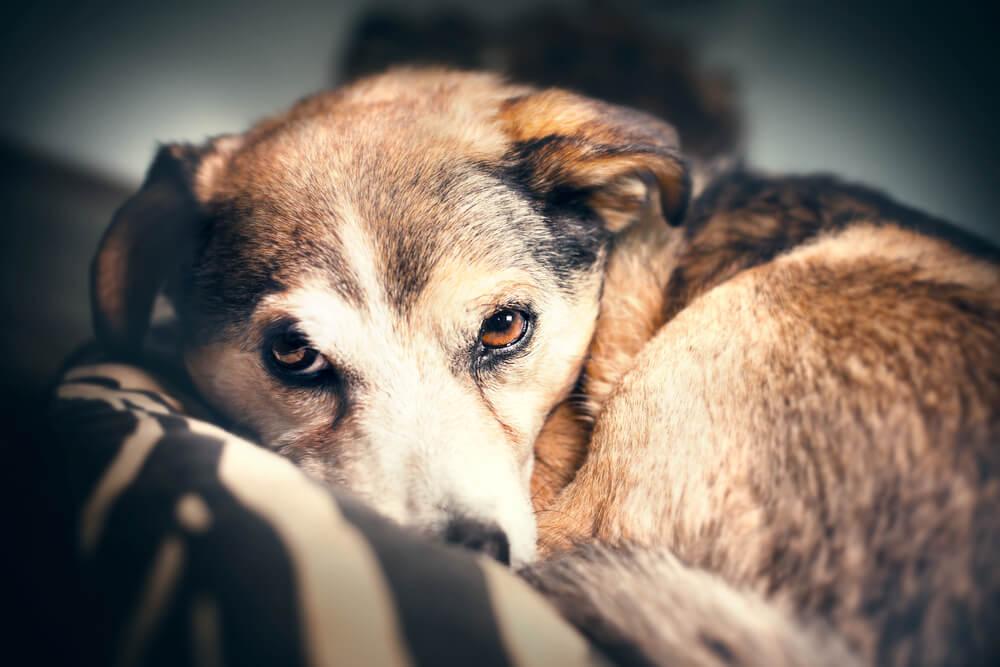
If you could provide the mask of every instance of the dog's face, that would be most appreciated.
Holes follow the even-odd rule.
[[[224,137],[199,148],[175,146],[163,149],[140,192],[118,213],[95,262],[95,309],[99,333],[111,344],[134,347],[141,339],[155,290],[164,279],[185,331],[184,354],[192,379],[208,400],[266,444],[296,461],[312,475],[345,486],[400,522],[521,564],[533,556],[535,529],[529,493],[534,441],[547,416],[576,382],[597,318],[604,258],[615,234],[652,207],[673,217],[684,204],[686,183],[671,129],[651,118],[563,93],[508,86],[492,76],[438,71],[399,71],[305,100],[284,115],[264,122],[243,135]]]

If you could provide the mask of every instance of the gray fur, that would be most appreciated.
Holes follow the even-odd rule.
[[[862,663],[827,626],[818,621],[806,622],[795,617],[783,604],[773,604],[757,593],[732,587],[708,572],[686,566],[666,549],[627,547],[614,548],[591,543],[522,571],[521,575],[550,598],[562,614],[588,634],[616,663],[634,665],[694,665],[706,667],[807,667],[848,667]]]

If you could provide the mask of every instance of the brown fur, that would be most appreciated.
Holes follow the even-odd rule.
[[[574,481],[540,517],[540,539],[548,552],[586,540],[666,546],[688,563],[722,575],[725,580],[789,602],[804,617],[828,621],[865,660],[880,664],[978,664],[997,652],[997,642],[984,630],[999,619],[1000,574],[992,561],[1000,531],[1000,410],[1000,274],[995,263],[979,260],[939,240],[901,229],[896,223],[927,229],[929,220],[865,191],[824,180],[769,180],[736,176],[696,205],[665,299],[666,326],[645,346],[598,416],[590,452]],[[995,252],[958,233],[953,242],[987,258]]]
[[[118,212],[95,262],[95,312],[104,342],[119,349],[137,349],[151,302],[162,282],[180,318],[185,363],[201,393],[239,428],[293,459],[317,477],[347,486],[393,518],[433,534],[448,534],[446,523],[459,519],[497,526],[512,541],[513,560],[525,561],[534,554],[535,530],[530,496],[546,497],[529,483],[535,441],[546,419],[576,385],[593,332],[608,246],[640,221],[665,235],[663,220],[679,221],[687,201],[687,174],[672,127],[655,118],[562,91],[510,85],[489,74],[403,69],[311,97],[240,135],[223,136],[200,146],[164,147],[143,189]],[[292,331],[307,339],[329,366],[312,384],[282,375],[268,352],[276,334]],[[480,326],[505,306],[528,310],[530,337],[510,355],[492,352],[479,345]],[[552,487],[564,485],[575,464],[569,447],[559,446]],[[563,441],[582,425],[571,422],[546,430]],[[174,260],[146,265],[132,258],[168,256]],[[464,470],[458,462],[473,455],[478,468]],[[417,409],[427,397],[433,409]]]
[[[1000,571],[993,561],[1000,532],[1000,275],[995,252],[940,223],[867,190],[820,178],[773,178],[737,173],[717,179],[687,210],[688,178],[673,129],[654,118],[561,91],[509,85],[490,75],[403,69],[308,99],[244,133],[162,150],[143,187],[117,214],[94,264],[94,300],[99,336],[115,349],[137,350],[157,288],[164,282],[182,320],[185,362],[206,398],[246,430],[322,479],[346,485],[391,517],[440,536],[456,517],[492,522],[519,540],[512,549],[522,562],[532,557],[536,509],[541,550],[547,557],[581,540],[627,546],[628,552],[590,562],[562,555],[534,578],[566,614],[602,641],[636,647],[633,658],[661,663],[734,664],[778,656],[785,664],[821,663],[926,664],[985,662],[999,653],[989,629],[1000,620]],[[283,379],[268,364],[268,338],[291,322],[331,364],[322,386]],[[528,305],[538,312],[527,347],[491,367],[477,342],[480,323],[498,309]],[[683,625],[665,605],[648,604],[656,580],[666,599],[690,601]],[[629,598],[638,598],[637,618],[627,620]],[[756,640],[774,643],[774,652],[755,652]],[[751,623],[763,607],[767,628]],[[650,636],[662,622],[677,630]]]

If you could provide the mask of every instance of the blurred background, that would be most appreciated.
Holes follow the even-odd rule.
[[[620,0],[616,2],[469,1],[341,2],[216,0],[146,3],[105,0],[6,2],[0,10],[0,192],[4,212],[0,252],[0,305],[7,316],[0,373],[0,402],[16,428],[31,417],[31,402],[72,348],[91,335],[86,276],[90,256],[114,209],[139,182],[158,141],[199,140],[216,133],[237,130],[308,93],[397,62],[433,62],[498,69],[531,82],[562,85],[662,114],[678,126],[687,149],[700,156],[741,155],[752,165],[775,171],[830,171],[883,189],[897,198],[951,220],[984,237],[1000,242],[995,212],[1000,204],[996,87],[998,52],[989,3],[765,2]]]

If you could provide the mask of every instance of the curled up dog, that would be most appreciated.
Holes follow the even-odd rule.
[[[691,201],[690,179],[675,131],[662,120],[565,92],[507,84],[493,75],[435,70],[397,70],[307,99],[241,134],[161,148],[141,190],[118,211],[94,262],[94,316],[101,341],[127,355],[140,349],[154,299],[161,288],[178,313],[184,362],[200,393],[234,424],[319,478],[349,488],[396,522],[516,565],[614,659],[637,664],[966,664],[998,657],[992,629],[1000,620],[1000,569],[994,561],[1000,537],[1000,273],[995,252],[945,225],[864,189],[821,178],[772,178],[740,172],[719,176]]]

